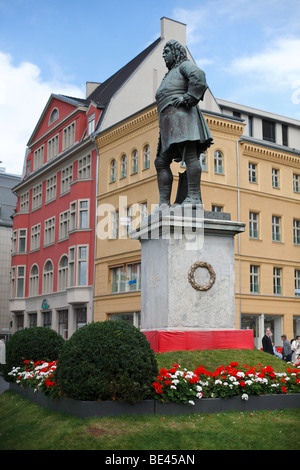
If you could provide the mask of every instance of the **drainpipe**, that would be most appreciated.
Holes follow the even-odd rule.
[[[95,146],[97,156],[96,169],[96,174],[95,178],[96,180],[95,185],[96,183],[95,190],[96,194],[95,195],[96,199],[95,204],[95,219],[94,250],[94,268],[93,281],[92,302],[92,321],[94,321],[94,305],[95,283],[95,271],[96,267],[95,260],[96,256],[97,238],[97,205],[98,185],[98,181],[99,159],[99,151],[97,145],[96,140],[94,135],[91,135],[91,140]]]
[[[238,200],[238,206],[237,210],[238,214],[238,222],[240,222],[240,166],[239,147],[239,143],[242,139],[238,139],[236,143],[237,159],[237,180]],[[240,249],[240,238],[241,234],[238,234],[238,241],[239,269],[239,303],[240,329],[241,327],[241,270]]]

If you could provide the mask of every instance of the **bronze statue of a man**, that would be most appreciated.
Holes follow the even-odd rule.
[[[213,144],[213,140],[206,122],[197,105],[203,98],[207,86],[204,72],[188,59],[185,47],[173,39],[166,43],[163,51],[163,55],[168,71],[158,89],[156,93],[156,99],[159,121],[160,133],[157,154],[155,162],[160,199],[160,205],[166,204],[170,206],[170,199],[173,177],[170,167],[172,161],[185,161],[186,167],[188,194],[182,204],[201,204],[200,180],[201,176],[200,154]]]

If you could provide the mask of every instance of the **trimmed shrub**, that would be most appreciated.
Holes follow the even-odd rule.
[[[13,334],[9,340],[6,347],[6,364],[3,368],[3,373],[5,380],[10,381],[14,380],[8,374],[12,369],[14,367],[24,367],[24,361],[29,360],[35,362],[39,360],[46,361],[53,361],[57,360],[65,341],[56,331],[43,327],[30,327],[18,331]]]
[[[94,322],[83,327],[76,331],[69,340],[65,343],[58,360],[58,366],[54,377],[59,384],[62,395],[81,400],[103,401],[107,400],[128,401],[132,403],[149,398],[153,395],[152,383],[158,371],[155,355],[144,334],[135,327],[125,322],[108,320],[103,322]]]

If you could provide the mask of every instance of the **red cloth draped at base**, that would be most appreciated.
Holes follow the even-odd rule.
[[[161,352],[185,350],[197,350],[220,349],[254,349],[254,341],[253,330],[223,330],[201,331],[176,331],[154,330],[152,331],[143,331],[154,352]]]

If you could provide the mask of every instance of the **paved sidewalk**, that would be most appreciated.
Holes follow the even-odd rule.
[[[0,376],[0,394],[1,394],[5,391],[9,389],[9,385],[3,378],[1,374]]]

